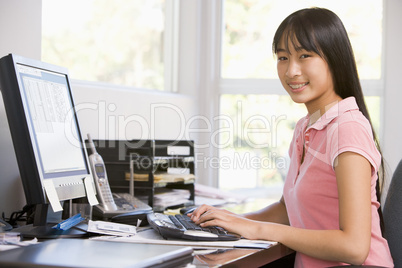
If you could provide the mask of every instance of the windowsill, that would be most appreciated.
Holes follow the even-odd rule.
[[[74,90],[74,87],[93,89],[106,90],[123,91],[151,95],[160,96],[175,97],[192,98],[192,96],[175,92],[171,92],[153,89],[141,88],[114,84],[103,82],[98,82],[82,80],[71,79],[71,83]]]

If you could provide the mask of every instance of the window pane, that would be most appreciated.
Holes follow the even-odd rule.
[[[98,81],[136,87],[164,90],[163,38],[165,14],[165,0],[149,0],[145,1],[121,0],[112,1],[102,0],[83,1],[75,0],[43,0],[42,45],[42,60],[69,68],[72,79]]]
[[[271,52],[272,41],[275,31],[284,18],[293,12],[303,8],[316,6],[327,8],[335,12],[342,20],[348,32],[354,50],[360,76],[363,79],[381,79],[382,24],[382,0],[358,0],[354,1],[344,0],[285,0],[281,1],[271,0],[226,0],[224,9],[225,17],[224,21],[225,29],[223,36],[222,59],[222,77],[227,78],[277,78],[276,71],[276,61]]]
[[[220,165],[219,180],[219,188],[230,190],[246,188],[253,189],[259,188],[260,190],[265,188],[276,189],[277,194],[281,194],[283,184],[287,171],[289,162],[287,154],[289,145],[292,138],[294,126],[298,120],[306,114],[305,106],[292,102],[289,96],[283,95],[221,95],[221,114],[230,117],[233,131],[231,132],[221,132],[220,141],[220,162],[227,165]],[[221,121],[220,129],[229,129],[226,121]]]
[[[303,104],[295,104],[288,95],[228,95],[221,95],[220,103],[221,107],[221,115],[227,116],[231,120],[220,120],[220,140],[219,161],[220,165],[219,176],[219,187],[228,190],[240,189],[243,194],[249,191],[253,191],[251,196],[258,197],[259,194],[278,200],[282,193],[282,189],[289,165],[288,153],[289,145],[293,136],[293,130],[298,120],[307,114],[307,110]],[[374,96],[365,98],[373,124],[378,136],[380,117],[380,97]]]

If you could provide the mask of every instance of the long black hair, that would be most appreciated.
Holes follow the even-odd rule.
[[[335,93],[343,99],[351,96],[355,97],[359,109],[370,123],[377,149],[381,152],[380,146],[376,135],[372,125],[368,110],[365,103],[359,78],[353,51],[347,32],[342,22],[338,16],[330,10],[322,8],[307,8],[295,12],[290,15],[281,23],[276,32],[273,40],[272,49],[274,54],[277,54],[279,42],[283,39],[285,43],[285,48],[289,53],[289,41],[296,50],[303,49],[307,51],[314,52],[322,57],[327,63],[331,72],[334,85]],[[384,179],[384,163],[381,157],[381,165],[379,169],[379,174],[376,186],[377,200],[381,202],[381,191]],[[380,216],[382,230],[383,228],[381,205],[378,210]]]

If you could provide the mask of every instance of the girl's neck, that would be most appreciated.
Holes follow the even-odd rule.
[[[312,125],[325,113],[332,107],[342,100],[343,99],[339,96],[337,95],[332,98],[329,99],[325,102],[318,106],[316,105],[310,105],[306,103],[307,111],[308,109],[309,121],[308,126]]]

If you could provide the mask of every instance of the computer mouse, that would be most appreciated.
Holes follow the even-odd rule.
[[[187,207],[180,209],[180,213],[184,215],[189,214],[187,213],[191,213],[198,207],[196,206],[189,206],[191,207]]]

